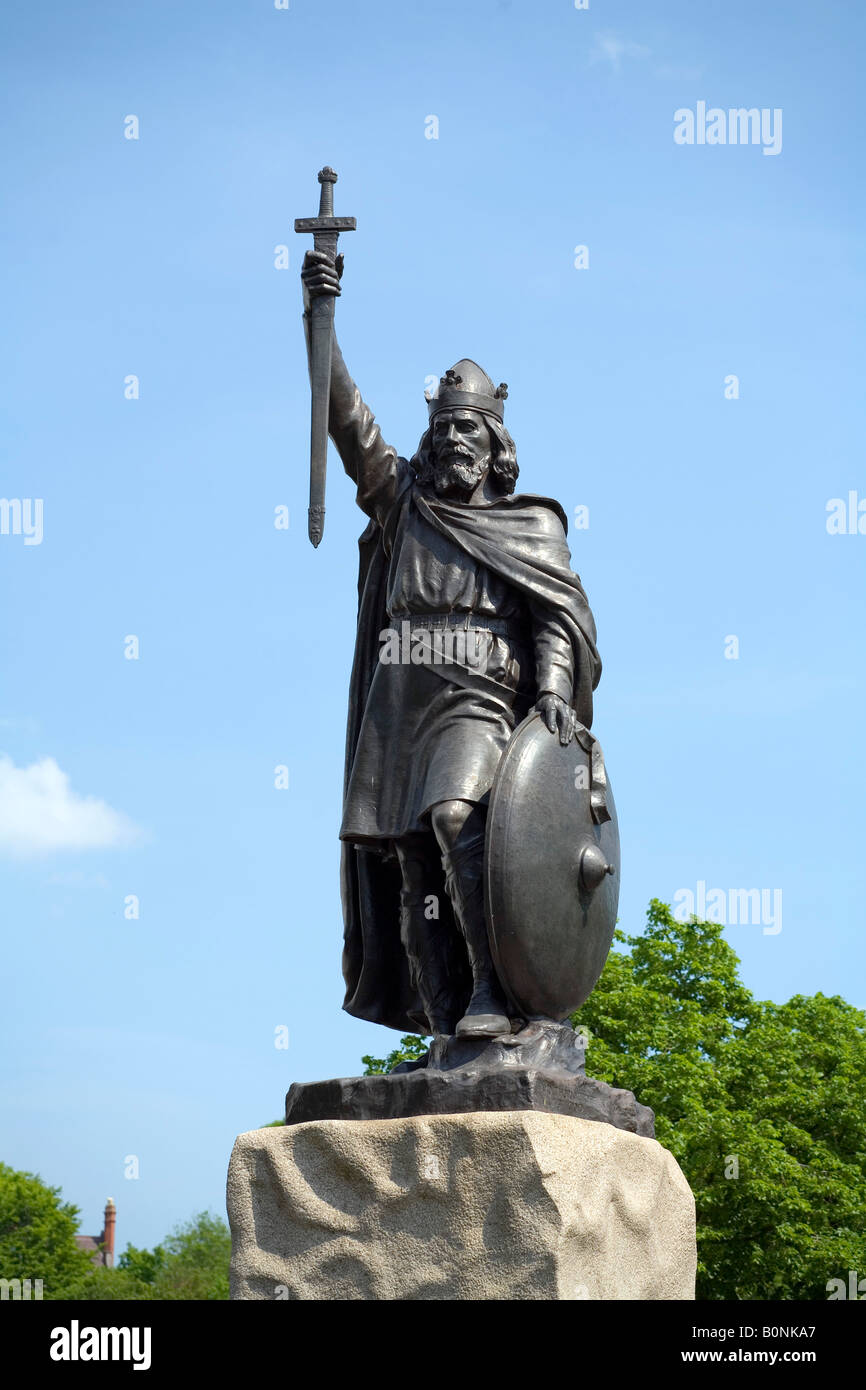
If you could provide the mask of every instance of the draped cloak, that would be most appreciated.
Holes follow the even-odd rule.
[[[379,635],[389,622],[385,606],[389,563],[386,532],[409,497],[427,522],[470,557],[534,603],[550,609],[571,640],[573,655],[573,704],[578,720],[589,729],[592,722],[592,695],[601,674],[594,621],[580,580],[570,567],[566,516],[555,501],[540,496],[518,495],[472,505],[444,500],[419,488],[405,460],[400,460],[400,481],[397,497],[384,526],[374,518],[360,539],[358,628],[349,697],[344,788],[348,787],[368,694],[379,657]],[[341,883],[344,924],[343,971],[346,991],[343,1007],[349,1014],[403,1031],[427,1031],[422,1004],[410,980],[408,964],[400,936],[400,868],[389,844],[365,847],[345,839],[342,846]]]

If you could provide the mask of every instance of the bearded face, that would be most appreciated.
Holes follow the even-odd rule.
[[[432,479],[437,495],[468,498],[485,478],[490,466],[492,441],[488,427],[482,416],[473,410],[455,409],[440,412],[433,420],[431,437]]]

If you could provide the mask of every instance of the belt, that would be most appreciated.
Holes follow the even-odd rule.
[[[469,611],[464,613],[457,612],[401,615],[392,618],[392,622],[408,621],[411,627],[428,630],[436,629],[483,630],[498,635],[518,637],[517,625],[508,619],[491,617]]]

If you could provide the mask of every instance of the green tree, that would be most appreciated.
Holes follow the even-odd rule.
[[[77,1301],[139,1301],[152,1299],[155,1295],[150,1284],[138,1278],[130,1271],[119,1266],[112,1268],[91,1266],[90,1270],[69,1290],[68,1297]]]
[[[613,951],[595,991],[573,1020],[588,1033],[588,1074],[629,1089],[656,1112],[656,1136],[677,1158],[695,1194],[698,1220],[698,1297],[705,1299],[826,1299],[828,1280],[866,1269],[866,1015],[838,997],[798,996],[782,1005],[756,1000],[740,981],[738,959],[716,923],[676,921],[667,905],[653,899],[644,935],[631,938],[616,934],[631,952]]]
[[[114,1268],[93,1265],[90,1252],[80,1250],[75,1241],[79,1213],[75,1206],[62,1202],[60,1189],[49,1187],[37,1176],[0,1164],[0,1279],[43,1280],[43,1298],[91,1301],[138,1300],[227,1300],[229,1295],[228,1269],[231,1250],[230,1232],[224,1220],[205,1211],[177,1228],[151,1252],[129,1245]]]
[[[47,1186],[37,1175],[16,1170],[0,1162],[0,1278],[43,1280],[43,1299],[63,1299],[91,1267],[89,1254],[79,1249],[75,1242],[79,1214],[77,1208],[61,1201],[61,1189]]]
[[[164,1241],[159,1264],[155,1270],[152,1285],[154,1298],[162,1300],[227,1300],[229,1296],[229,1263],[231,1251],[231,1236],[226,1222],[208,1212],[204,1212],[177,1228]]]
[[[229,1296],[228,1268],[231,1250],[230,1234],[226,1223],[220,1218],[205,1212],[176,1228],[165,1240],[151,1251],[128,1245],[114,1269],[91,1268],[88,1274],[76,1284],[69,1296],[86,1301],[125,1299],[187,1301],[227,1300]]]
[[[153,1285],[160,1270],[163,1266],[165,1259],[165,1251],[163,1246],[159,1245],[152,1251],[137,1248],[128,1244],[126,1249],[118,1259],[118,1268],[127,1272],[138,1281],[147,1285]]]
[[[381,1059],[366,1055],[361,1059],[365,1066],[364,1075],[386,1074],[393,1070],[401,1062],[415,1060],[423,1055],[427,1050],[427,1042],[424,1038],[413,1035],[407,1035],[401,1038],[400,1046],[391,1051],[385,1059]]]

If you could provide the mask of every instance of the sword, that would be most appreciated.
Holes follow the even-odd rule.
[[[334,311],[334,296],[327,295],[314,297],[311,304],[311,394],[310,495],[308,517],[308,535],[314,547],[319,547],[324,527],[330,385]],[[333,186],[337,179],[336,171],[327,166],[317,174],[321,187],[318,217],[294,219],[295,232],[313,232],[315,251],[325,252],[332,264],[336,261],[338,233],[356,229],[356,219],[352,217],[335,217],[333,213]]]

